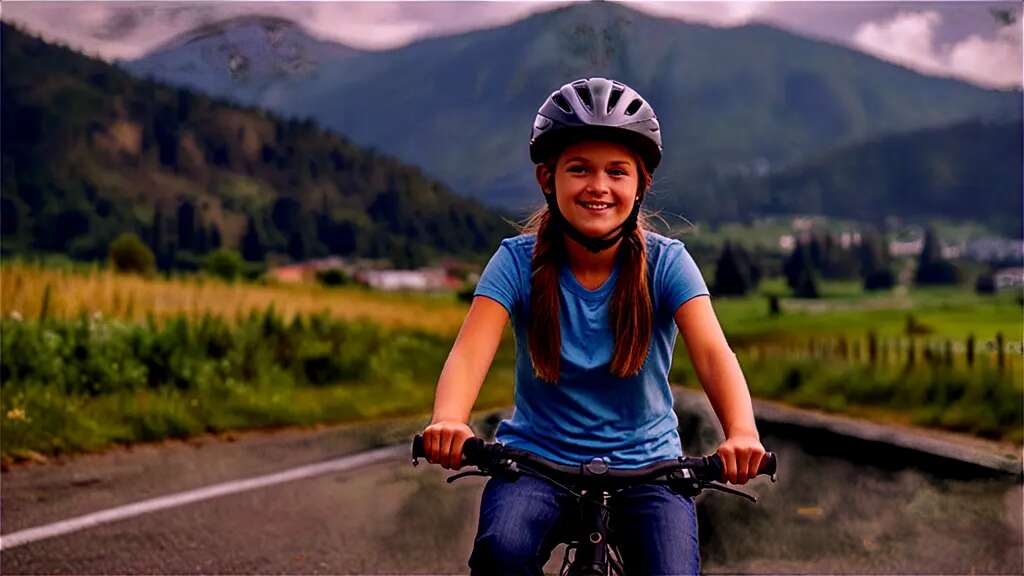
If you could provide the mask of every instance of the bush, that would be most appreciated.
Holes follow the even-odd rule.
[[[207,273],[225,280],[231,282],[242,275],[244,267],[244,261],[239,253],[233,250],[227,249],[219,249],[206,256],[203,266]]]
[[[975,285],[975,291],[979,294],[994,294],[996,291],[996,287],[993,275],[989,273],[978,275]]]
[[[316,274],[317,281],[326,286],[340,286],[350,283],[351,279],[349,275],[339,269],[330,269],[319,271]]]
[[[134,233],[123,233],[109,245],[109,259],[115,270],[122,272],[144,274],[151,274],[155,268],[155,259],[152,251]]]
[[[885,290],[893,288],[896,284],[896,280],[892,271],[888,269],[879,269],[868,274],[864,279],[864,289],[868,291]]]

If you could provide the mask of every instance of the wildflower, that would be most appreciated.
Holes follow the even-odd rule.
[[[23,408],[12,408],[6,413],[6,417],[10,420],[23,421],[27,421],[26,413]]]

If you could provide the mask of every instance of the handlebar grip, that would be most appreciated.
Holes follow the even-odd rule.
[[[482,460],[485,444],[484,440],[478,437],[470,437],[463,443],[461,465],[475,465]],[[412,449],[412,457],[414,460],[418,458],[426,458],[423,435],[418,434],[413,438]]]
[[[774,476],[777,471],[777,458],[775,452],[767,451],[764,455],[759,466],[758,475],[763,475]],[[723,480],[724,470],[724,465],[719,454],[717,452],[707,458],[708,465],[711,470],[711,476],[720,481]]]

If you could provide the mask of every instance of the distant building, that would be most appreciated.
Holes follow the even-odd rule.
[[[840,244],[842,248],[849,248],[852,246],[859,246],[861,243],[861,236],[859,232],[855,231],[853,232],[845,231],[840,234]]]
[[[895,240],[889,242],[889,255],[896,257],[916,256],[920,255],[923,249],[924,241],[922,237],[917,239],[908,241],[901,241]]]
[[[267,273],[269,278],[278,282],[289,283],[316,282],[318,273],[330,270],[338,270],[359,283],[374,289],[387,291],[404,290],[422,291],[443,290],[457,290],[462,288],[464,282],[478,278],[477,266],[452,259],[444,261],[441,266],[414,270],[401,270],[385,268],[390,264],[382,260],[356,259],[349,260],[334,256],[325,258],[271,268]]]
[[[274,267],[268,271],[268,276],[273,280],[284,283],[298,283],[315,281],[317,272],[335,269],[341,270],[351,275],[354,271],[352,265],[339,257],[333,256],[331,257]]]
[[[1024,268],[1018,267],[1011,267],[997,270],[993,275],[994,283],[997,290],[1024,286]]]
[[[1024,241],[993,237],[985,237],[971,240],[966,243],[964,252],[967,257],[973,260],[987,262],[995,262],[1013,260],[1024,261]]]
[[[407,290],[425,291],[451,288],[446,271],[441,268],[429,268],[431,269],[408,270],[362,270],[356,274],[356,280],[373,288],[386,291]]]
[[[292,265],[280,266],[270,269],[267,273],[268,277],[275,281],[283,283],[300,283],[311,280],[315,277],[315,271],[304,264],[296,264]]]

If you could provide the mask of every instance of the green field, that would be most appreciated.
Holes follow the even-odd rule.
[[[1,369],[3,457],[6,461],[63,453],[99,450],[111,445],[249,428],[340,422],[430,411],[436,380],[466,306],[449,293],[435,296],[382,294],[356,289],[332,290],[317,286],[227,285],[211,279],[148,279],[82,270],[55,274],[47,269],[4,267]],[[1022,440],[1021,306],[1015,293],[985,297],[957,288],[895,291],[882,295],[863,294],[855,283],[824,283],[824,297],[815,301],[781,298],[781,315],[770,315],[767,295],[784,293],[779,281],[769,281],[753,296],[712,300],[754,396],[886,421],[938,427],[1016,443]],[[509,405],[513,394],[513,343],[508,330],[476,408]],[[688,386],[699,387],[680,337],[670,380]],[[40,303],[39,287],[57,285],[64,295]],[[875,334],[876,358],[868,354],[868,334]],[[1004,353],[994,350],[997,333],[1003,335]],[[974,355],[968,358],[966,339],[974,335]],[[154,293],[167,295],[147,300],[140,295]]]

